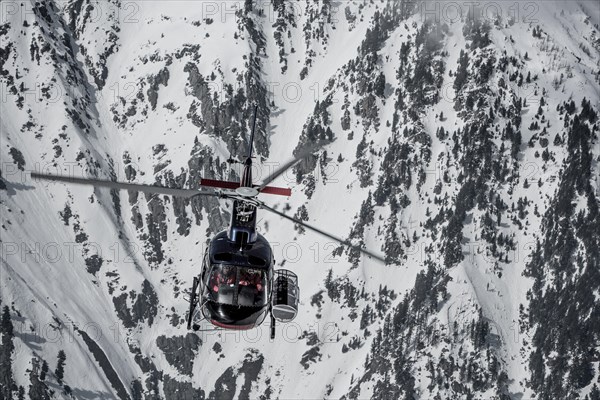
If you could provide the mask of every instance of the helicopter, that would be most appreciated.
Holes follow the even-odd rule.
[[[228,229],[217,234],[211,239],[204,254],[200,273],[194,277],[189,297],[189,308],[187,318],[187,330],[201,331],[201,321],[208,321],[217,330],[246,330],[258,327],[269,317],[271,338],[274,339],[276,322],[289,323],[297,316],[299,303],[298,275],[288,269],[276,269],[273,251],[267,239],[257,231],[257,213],[260,208],[373,258],[385,263],[381,256],[277,210],[258,199],[259,195],[266,194],[290,197],[292,192],[290,188],[268,186],[276,179],[302,160],[320,150],[320,146],[313,146],[296,154],[294,158],[280,167],[259,184],[255,184],[252,177],[253,155],[253,146],[258,108],[256,106],[248,151],[243,166],[240,183],[202,178],[199,184],[203,189],[192,189],[170,188],[158,186],[31,172],[32,179],[36,179],[120,190],[136,191],[149,194],[162,195],[191,199],[197,196],[210,196],[233,201],[230,223]],[[237,162],[230,159],[230,163]]]

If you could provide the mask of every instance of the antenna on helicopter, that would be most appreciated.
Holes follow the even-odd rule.
[[[253,144],[255,133],[257,118],[258,109],[258,105],[255,105],[254,115],[253,126],[251,133],[249,145],[248,159],[252,157],[253,149]]]

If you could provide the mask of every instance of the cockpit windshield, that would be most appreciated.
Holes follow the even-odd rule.
[[[213,266],[208,283],[208,287],[211,299],[221,304],[233,305],[249,307],[256,307],[265,305],[267,300],[266,287],[266,275],[264,271],[258,269],[236,266],[217,264]]]
[[[266,297],[265,294],[265,275],[263,271],[249,268],[239,268],[238,273],[238,305],[243,306],[254,306],[263,305]]]
[[[216,302],[223,304],[235,304],[234,300],[236,277],[236,267],[224,265],[215,265],[212,270],[208,285],[209,285],[209,291]]]

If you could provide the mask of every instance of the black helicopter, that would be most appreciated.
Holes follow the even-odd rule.
[[[253,145],[258,107],[256,108],[249,146],[240,183],[206,179],[201,179],[200,185],[209,190],[168,188],[157,186],[54,175],[32,172],[32,178],[98,187],[188,198],[199,196],[211,196],[234,201],[229,229],[218,234],[211,240],[204,256],[200,274],[194,278],[189,299],[188,329],[200,330],[199,322],[206,320],[219,329],[247,330],[257,327],[270,315],[271,337],[275,338],[275,321],[286,323],[293,320],[298,312],[299,290],[297,274],[285,269],[275,270],[275,261],[271,245],[256,229],[257,209],[264,209],[301,226],[383,262],[383,258],[365,249],[285,214],[265,204],[256,197],[261,194],[291,196],[291,189],[267,186],[290,168],[320,149],[316,146],[300,153],[257,185],[253,183],[252,174]]]

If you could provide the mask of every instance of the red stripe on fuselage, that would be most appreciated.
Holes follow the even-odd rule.
[[[254,324],[250,325],[241,325],[243,326],[230,325],[224,324],[214,320],[210,320],[211,324],[224,329],[235,330],[248,330],[254,328],[255,326]]]

